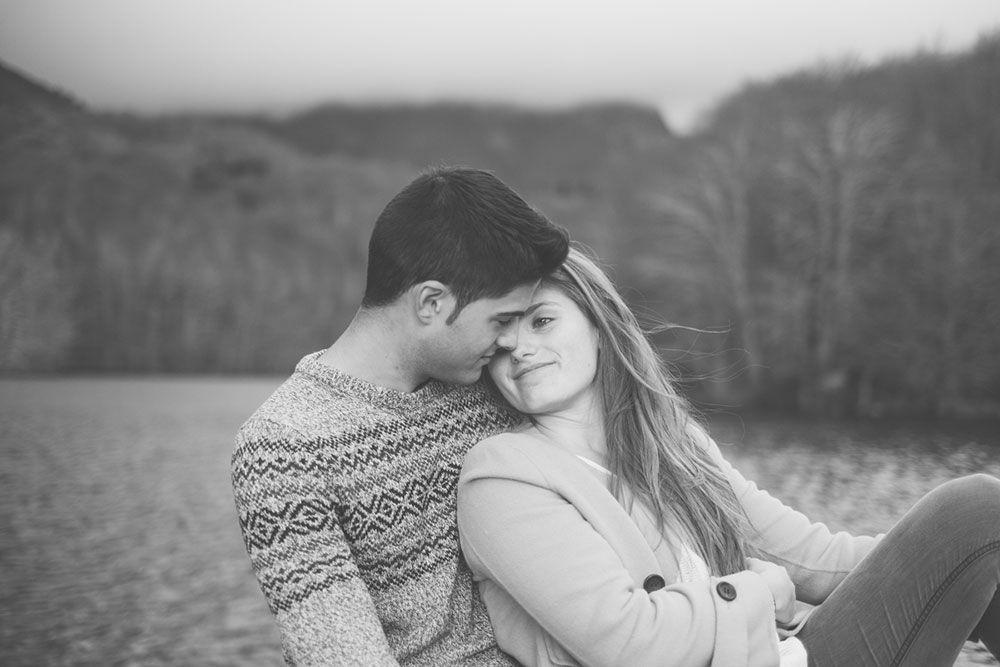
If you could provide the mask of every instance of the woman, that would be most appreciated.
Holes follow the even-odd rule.
[[[735,471],[691,414],[634,317],[603,271],[576,248],[559,270],[542,283],[519,325],[517,347],[492,359],[488,373],[505,400],[530,418],[519,430],[487,439],[469,451],[459,485],[459,522],[462,547],[488,609],[499,645],[524,665],[579,665],[616,667],[806,665],[822,667],[854,665],[950,666],[970,634],[982,639],[996,656],[1000,647],[1000,480],[980,474],[945,484],[919,502],[887,536],[861,537],[835,533],[781,504]]]

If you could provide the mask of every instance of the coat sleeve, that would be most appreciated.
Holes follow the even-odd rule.
[[[335,503],[327,487],[321,459],[315,447],[302,440],[294,430],[266,420],[249,420],[239,432],[232,460],[232,481],[239,521],[247,551],[263,593],[278,622],[286,664],[301,667],[335,666],[398,667],[383,631],[371,597],[360,575],[338,520]]]
[[[676,584],[648,594],[629,572],[615,546],[587,519],[598,513],[576,485],[567,482],[562,468],[532,454],[537,442],[521,447],[515,435],[505,434],[482,442],[468,454],[459,487],[459,526],[463,552],[480,585],[500,646],[525,665],[576,664],[588,666],[737,667],[778,664],[773,601],[763,578],[748,571],[696,584]]]
[[[699,427],[695,427],[697,437],[724,471],[754,530],[751,540],[760,553],[761,558],[785,567],[796,586],[796,598],[812,605],[820,604],[874,547],[884,536],[855,536],[845,532],[833,532],[823,523],[811,521],[803,514],[787,506],[745,478],[724,459],[716,443]]]

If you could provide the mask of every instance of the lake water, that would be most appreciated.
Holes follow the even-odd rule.
[[[239,533],[229,479],[229,462],[234,432],[282,379],[182,378],[0,379],[0,662],[5,666],[90,666],[279,667],[282,663],[277,630],[255,581]],[[745,473],[817,519],[858,531],[880,530],[925,490],[950,477],[980,469],[1000,476],[1000,443],[996,429],[917,425],[871,426],[772,421],[720,426],[720,438],[741,443],[725,451]],[[957,664],[997,664],[970,644]],[[768,463],[775,450],[781,449],[781,470]]]
[[[234,433],[281,380],[154,379],[0,380],[0,507],[4,545],[0,557],[0,641],[3,665],[12,665],[273,666],[282,665],[277,630],[255,581],[240,537],[229,479],[229,463]]]

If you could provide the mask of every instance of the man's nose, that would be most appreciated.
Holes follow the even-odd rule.
[[[496,345],[500,348],[510,351],[514,350],[518,344],[518,332],[519,328],[515,323],[504,328],[496,340]]]

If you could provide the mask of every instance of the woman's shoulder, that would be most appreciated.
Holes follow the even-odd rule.
[[[492,436],[476,444],[466,455],[461,476],[466,479],[473,477],[516,476],[561,474],[578,468],[572,455],[551,442],[542,435],[529,429],[505,432]]]
[[[523,424],[513,429],[495,434],[482,440],[473,447],[473,451],[478,450],[490,450],[510,447],[519,448],[550,444],[549,440],[529,424]]]

